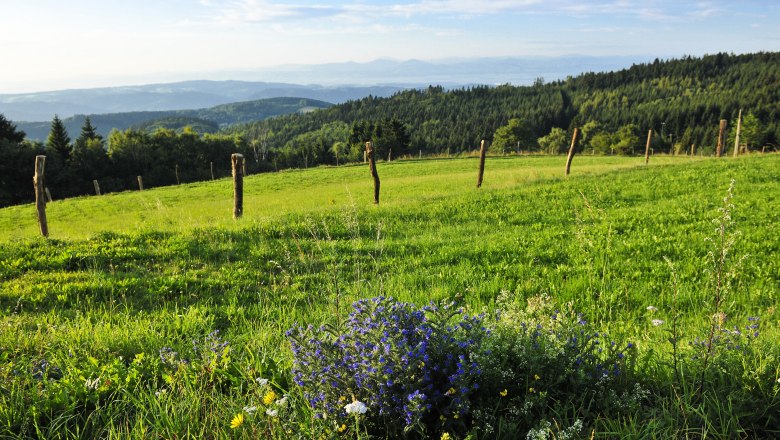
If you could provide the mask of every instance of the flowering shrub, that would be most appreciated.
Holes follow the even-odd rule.
[[[626,405],[637,406],[647,393],[640,388],[627,386],[626,371],[629,366],[628,357],[634,350],[632,343],[612,341],[606,334],[593,328],[580,315],[569,310],[554,310],[549,298],[537,297],[529,300],[529,307],[523,308],[505,298],[492,329],[492,334],[485,342],[486,353],[476,358],[482,368],[484,385],[474,414],[476,431],[487,438],[497,437],[499,433],[510,438],[525,434],[533,429],[542,430],[546,417],[550,416],[551,408],[589,408],[590,412],[612,411]]]
[[[369,432],[389,437],[412,433],[431,436],[435,432],[465,433],[473,399],[480,385],[477,381],[481,372],[469,354],[479,352],[487,331],[482,324],[482,317],[468,316],[451,304],[439,306],[433,304],[419,309],[413,305],[395,301],[391,298],[379,297],[356,302],[347,320],[340,327],[321,327],[316,335],[313,328],[294,327],[287,332],[294,355],[293,373],[295,382],[301,386],[317,417],[326,419],[336,427],[349,426],[349,417],[362,417]]]

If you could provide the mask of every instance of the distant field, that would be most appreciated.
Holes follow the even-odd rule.
[[[237,223],[232,220],[232,181],[228,179],[160,188],[149,191],[110,194],[99,197],[82,197],[48,204],[47,213],[52,239],[83,239],[99,232],[131,232],[142,230],[184,231],[192,228],[214,226],[239,228],[249,223],[266,223],[290,214],[320,213],[338,211],[344,207],[353,205],[364,208],[372,201],[372,183],[366,165],[327,167],[248,176],[245,181],[244,219]],[[477,159],[471,158],[391,162],[378,164],[382,187],[380,210],[423,206],[432,201],[475,193]],[[488,157],[482,193],[500,189],[522,188],[532,182],[563,179],[563,157]],[[26,205],[0,209],[0,241],[36,237],[38,233],[34,205]],[[571,179],[624,168],[641,167],[643,158],[581,156],[575,159]],[[677,163],[689,163],[689,159],[661,156],[653,159],[652,166]]]
[[[33,432],[33,419],[51,433],[67,425],[74,436],[120,437],[135,429],[165,437],[182,436],[196,422],[202,434],[228,437],[230,416],[249,403],[242,387],[184,389],[163,407],[159,388],[175,390],[170,378],[148,369],[136,383],[122,375],[148,364],[127,360],[158,358],[163,347],[194,356],[192,344],[216,330],[234,347],[224,380],[236,384],[255,373],[273,377],[281,387],[289,387],[290,348],[283,333],[295,323],[334,323],[344,318],[352,301],[382,294],[419,304],[456,297],[472,312],[492,309],[502,292],[520,302],[545,294],[558,306],[569,303],[589,321],[636,345],[638,368],[649,378],[669,364],[669,328],[674,309],[679,315],[679,332],[686,345],[705,332],[712,314],[712,266],[707,253],[718,249],[715,228],[732,178],[734,185],[729,233],[737,231],[721,311],[736,325],[748,317],[761,316],[761,344],[768,359],[778,355],[779,329],[776,309],[780,292],[780,154],[732,158],[653,157],[646,168],[639,157],[575,157],[571,176],[563,177],[563,157],[488,157],[483,189],[475,189],[477,160],[469,158],[380,163],[381,205],[374,207],[367,165],[324,168],[248,176],[245,181],[244,218],[233,221],[230,179],[54,202],[47,207],[51,240],[39,239],[33,205],[0,209],[0,360],[26,366],[43,358],[61,368],[75,390],[91,377],[121,371],[99,400],[91,401],[73,391],[58,396],[65,404],[36,389],[36,382],[18,382],[10,368],[0,367],[0,392],[0,431],[22,427]],[[617,425],[624,436],[680,436],[686,428],[676,425],[677,403],[670,399],[660,411],[672,421],[651,426],[624,420],[597,419],[591,427],[606,438]],[[765,361],[760,374],[778,374],[777,362]],[[35,401],[42,416],[31,415],[28,402]],[[665,320],[665,326],[652,326],[651,318]],[[724,418],[738,424],[740,415],[728,415]]]

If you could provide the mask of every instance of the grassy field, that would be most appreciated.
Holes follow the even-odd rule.
[[[738,159],[654,157],[646,168],[643,158],[575,157],[572,175],[564,179],[562,157],[489,157],[482,189],[475,189],[477,160],[469,158],[380,163],[381,205],[371,205],[371,180],[366,166],[312,169],[250,176],[245,181],[244,218],[232,220],[232,182],[226,180],[60,201],[48,204],[50,240],[38,238],[33,205],[0,209],[0,361],[0,437],[296,437],[339,437],[342,433],[315,419],[290,377],[292,355],[284,332],[295,324],[343,323],[352,302],[382,294],[419,305],[452,298],[474,313],[544,301],[553,309],[571,308],[591,324],[634,347],[631,380],[645,388],[649,396],[623,412],[603,413],[572,404],[543,413],[560,434],[580,420],[582,437],[758,437],[778,434],[780,330],[775,309],[780,285],[780,155],[757,155]],[[715,314],[721,327],[746,326],[760,319],[760,336],[750,337],[751,351],[686,370],[677,364],[711,329]],[[244,406],[263,400],[268,390],[255,384],[257,375],[269,378],[279,393],[286,391],[296,403],[288,425],[254,420],[233,430],[229,422]],[[171,368],[160,355],[167,348],[189,359],[191,367]],[[202,347],[226,343],[231,349],[210,357]],[[733,206],[721,211],[733,179]],[[517,426],[506,438],[528,432]],[[342,434],[360,437],[362,431],[349,429]],[[714,385],[702,392],[704,376]]]

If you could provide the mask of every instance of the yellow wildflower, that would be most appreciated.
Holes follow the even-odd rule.
[[[272,390],[271,390],[267,392],[263,398],[263,402],[265,405],[269,405],[275,401],[276,397],[276,393]]]
[[[338,428],[338,432],[344,432],[347,428],[345,424],[343,424]]]
[[[536,390],[532,387],[530,388],[529,389],[529,393],[534,393],[535,391]]]
[[[541,379],[539,375],[537,374],[534,375],[534,380],[538,381],[539,380]]]
[[[231,420],[230,425],[230,429],[235,429],[239,427],[243,424],[244,420],[244,416],[243,413],[239,413]]]
[[[451,387],[445,394],[446,395],[453,395],[457,392],[456,391],[455,389]]]
[[[451,437],[449,433],[445,432],[446,433],[443,433],[440,440],[451,440]]]
[[[501,397],[503,397],[507,396],[508,392],[508,391],[509,390],[505,389],[499,393]]]

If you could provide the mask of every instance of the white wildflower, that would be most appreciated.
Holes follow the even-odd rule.
[[[285,407],[287,403],[288,395],[286,394],[280,399],[279,399],[275,402],[276,404],[277,405],[281,407]]]
[[[278,415],[278,410],[272,409],[270,409],[270,408],[266,410],[266,414],[271,417],[277,417]]]
[[[665,321],[658,319],[653,319],[651,322],[653,326],[659,326],[665,323],[663,322]]]
[[[250,415],[254,413],[257,409],[257,406],[245,406],[243,409],[243,411]]]
[[[100,384],[100,377],[98,377],[94,379],[86,379],[85,383],[85,387],[88,391],[91,390],[96,390],[99,388]]]
[[[268,379],[263,378],[261,377],[257,377],[256,380],[260,386],[264,386],[268,384]]]
[[[367,406],[363,402],[355,401],[346,405],[345,408],[347,414],[363,414],[367,412]]]
[[[155,394],[158,398],[159,397],[166,394],[168,390],[165,388],[155,392]]]
[[[658,310],[655,306],[651,305],[649,305],[648,307],[647,305],[647,310],[651,312],[654,312]]]

